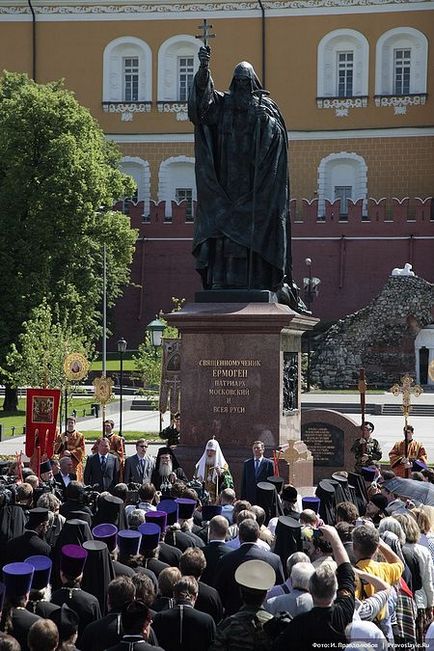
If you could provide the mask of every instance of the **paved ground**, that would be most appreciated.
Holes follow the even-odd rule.
[[[385,459],[394,442],[402,436],[403,418],[399,416],[382,416],[369,415],[368,419],[375,425],[374,437],[378,439],[383,450]],[[160,427],[160,412],[130,411],[131,398],[124,400],[123,419],[123,427],[125,431],[153,431],[158,432]],[[409,419],[415,430],[415,438],[424,443],[427,450],[429,460],[434,462],[434,419],[429,417],[415,416]],[[302,403],[307,406],[311,402],[333,403],[342,402],[357,402],[357,395],[339,394],[302,394]],[[0,443],[0,454],[11,454],[24,449],[24,436],[17,436]],[[101,419],[87,418],[82,418],[77,420],[79,429],[88,430],[96,430],[101,428]],[[401,404],[399,399],[389,394],[368,395],[368,402]],[[423,394],[418,400],[418,404],[434,404],[434,394]],[[118,426],[119,420],[118,405],[113,405],[108,412]],[[360,414],[346,414],[358,424],[360,421]],[[169,416],[166,414],[163,420],[163,428],[169,424]],[[127,454],[133,453],[134,445],[129,444]],[[150,446],[151,454],[157,450],[158,444]],[[87,445],[87,451],[90,450],[91,445]]]

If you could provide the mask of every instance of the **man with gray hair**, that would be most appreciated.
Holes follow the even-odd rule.
[[[313,607],[313,602],[311,594],[309,592],[309,581],[315,570],[312,564],[303,562],[295,564],[292,568],[290,577],[292,588],[289,593],[274,597],[266,601],[264,608],[271,614],[275,615],[281,612],[286,612],[293,618],[303,613],[309,612]]]
[[[318,644],[332,648],[337,648],[337,643],[346,643],[345,630],[346,626],[352,621],[355,607],[354,573],[347,553],[335,528],[325,525],[319,528],[322,537],[330,543],[337,566],[336,575],[328,563],[324,564],[317,568],[310,578],[309,583],[309,589],[313,602],[313,608],[308,612],[299,615],[290,622],[283,633],[277,638],[273,651],[287,651],[290,647],[300,651],[310,651]]]

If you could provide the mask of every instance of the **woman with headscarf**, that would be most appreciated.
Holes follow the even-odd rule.
[[[210,494],[210,503],[217,503],[218,498],[222,490],[228,488],[233,488],[233,480],[227,463],[217,440],[213,438],[208,441],[206,445],[203,453],[196,465],[194,477],[203,483],[205,490]]]

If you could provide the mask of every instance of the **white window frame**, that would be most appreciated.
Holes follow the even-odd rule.
[[[369,62],[369,44],[365,36],[356,30],[348,29],[339,29],[328,33],[319,41],[317,52],[317,97],[338,97],[337,56],[339,52],[353,52],[353,97],[368,96]]]
[[[139,57],[133,56],[135,57],[123,57],[123,95],[126,102],[138,102],[140,70],[140,64]],[[130,95],[129,99],[127,96],[128,92]],[[130,87],[128,90],[128,84]]]
[[[119,166],[122,172],[131,176],[137,181],[137,202],[144,201],[144,216],[149,215],[150,209],[151,174],[149,162],[139,157],[124,156],[120,161]],[[129,165],[141,168],[138,177],[138,178],[127,169]]]
[[[411,50],[410,69],[410,94],[425,94],[427,90],[428,41],[426,36],[419,30],[409,27],[402,27],[389,30],[378,39],[376,46],[376,62],[375,95],[380,96],[394,96],[394,52],[398,49]]]
[[[189,35],[181,34],[172,37],[163,42],[159,49],[158,56],[158,102],[179,102],[178,57],[193,57],[194,75],[199,67],[198,52],[201,44],[199,40]]]
[[[176,187],[188,187],[183,182],[181,186],[180,183],[173,174],[173,166],[183,164],[191,166],[192,176],[193,181],[192,186],[192,199],[194,203],[197,199],[197,193],[194,170],[195,161],[194,157],[181,156],[171,157],[161,162],[159,172],[159,183],[158,202],[165,201],[166,205],[165,212],[165,217],[172,217],[172,201],[176,201]]]
[[[110,42],[105,48],[103,58],[103,102],[122,102],[129,103],[152,102],[152,52],[148,44],[139,38],[127,36],[118,38]],[[124,58],[138,57],[139,61],[139,70],[138,99],[134,102],[126,101],[124,95]]]
[[[325,214],[325,200],[327,199],[332,202],[335,200],[334,193],[334,188],[331,177],[332,168],[337,164],[342,163],[349,163],[355,167],[355,184],[353,190],[353,202],[363,198],[363,215],[367,214],[367,197],[368,193],[367,180],[367,175],[368,169],[365,161],[363,157],[353,152],[344,152],[332,153],[322,159],[318,168],[318,216],[322,218]]]

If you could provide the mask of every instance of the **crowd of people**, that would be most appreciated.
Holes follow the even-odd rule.
[[[252,455],[244,464],[239,495],[220,445],[214,438],[207,442],[190,481],[178,461],[173,444],[159,449],[156,458],[149,455],[146,439],[136,441],[136,453],[127,458],[110,421],[83,467],[82,443],[72,418],[65,434],[57,438],[56,448],[60,458],[43,461],[38,472],[10,463],[0,487],[0,559],[4,581],[0,585],[0,651],[221,651],[225,650],[302,651],[309,649],[434,649],[434,626],[432,619],[434,600],[434,508],[402,497],[394,488],[397,480],[394,471],[381,471],[377,460],[379,449],[364,426],[355,445],[356,472],[341,471],[319,482],[313,494],[305,497],[276,474],[276,465],[265,457],[262,441],[252,443]],[[419,460],[406,456],[402,464],[423,481],[430,481],[432,471]]]

